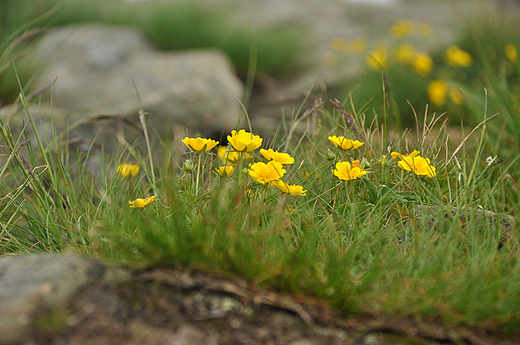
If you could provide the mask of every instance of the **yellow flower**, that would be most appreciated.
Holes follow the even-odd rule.
[[[429,100],[434,104],[438,106],[442,106],[446,103],[447,95],[449,89],[449,85],[443,80],[438,79],[433,81],[428,84],[427,88],[427,92]]]
[[[234,168],[233,166],[225,165],[227,166],[223,166],[218,169],[218,172],[221,176],[228,177],[232,176],[234,172]]]
[[[366,62],[369,68],[373,70],[378,72],[382,69],[386,69],[387,68],[388,56],[388,52],[386,48],[387,47],[381,47],[376,50],[369,52],[366,58]]]
[[[423,23],[419,25],[419,35],[420,35],[426,38],[433,36],[434,31],[432,27],[430,25]]]
[[[133,208],[142,208],[147,205],[154,201],[154,200],[156,197],[156,195],[149,197],[143,199],[139,198],[133,201],[129,201],[130,207]]]
[[[352,161],[352,165],[348,162],[336,162],[336,170],[332,170],[332,174],[342,180],[353,180],[358,178],[366,174],[368,172],[363,170],[359,165],[359,160]]]
[[[321,61],[323,65],[327,66],[331,66],[335,65],[337,61],[337,57],[335,53],[331,51],[326,51],[322,54],[321,59]]]
[[[237,131],[233,130],[231,135],[226,136],[229,142],[236,151],[241,152],[250,152],[255,150],[259,148],[262,144],[263,140],[260,136],[249,133],[244,130]]]
[[[354,141],[346,138],[342,136],[336,137],[338,136],[329,136],[328,138],[332,143],[338,147],[339,147],[344,150],[353,150],[363,146],[363,143],[357,140]]]
[[[445,104],[447,100],[447,96],[449,96],[450,100],[454,103],[458,105],[462,104],[464,100],[462,95],[460,91],[456,88],[452,87],[446,82],[442,80],[438,79],[433,81],[428,84],[427,89],[429,101],[438,106],[441,106]]]
[[[283,192],[289,194],[299,196],[305,196],[307,190],[303,190],[303,187],[298,185],[289,185],[285,182],[279,179],[277,180],[272,180],[270,184],[271,186],[275,186]]]
[[[464,104],[463,103],[463,97],[461,93],[457,89],[451,88],[448,94],[450,99],[452,100],[452,102],[458,105]]]
[[[509,43],[505,45],[505,54],[508,60],[512,62],[514,64],[516,64],[518,56],[518,54],[515,45]]]
[[[139,170],[140,169],[138,165],[127,164],[117,165],[116,171],[122,176],[125,177],[134,177],[138,174]]]
[[[409,21],[405,20],[399,20],[395,22],[395,23],[391,28],[391,36],[395,39],[400,39],[411,34],[413,31],[413,23]]]
[[[447,48],[444,55],[444,58],[447,64],[453,67],[467,67],[472,65],[473,61],[473,57],[468,53],[455,45],[452,45]]]
[[[289,154],[285,153],[280,153],[271,149],[266,150],[261,148],[260,152],[267,160],[271,160],[283,164],[293,164],[295,160]]]
[[[346,50],[348,45],[346,40],[343,38],[339,37],[335,37],[331,39],[330,44],[331,48],[335,51],[342,51]]]
[[[220,146],[218,149],[217,154],[218,158],[225,163],[235,164],[236,163],[242,158],[247,159],[251,158],[251,155],[247,153],[237,153],[239,152],[229,150],[226,146]]]
[[[187,137],[181,140],[187,146],[193,151],[198,152],[206,152],[210,150],[217,145],[218,145],[219,142],[211,139],[206,139],[198,137],[199,138],[189,138]]]
[[[433,68],[433,63],[434,65],[432,58],[426,53],[422,52],[418,52],[415,56],[412,62],[412,71],[422,76],[426,76],[430,73]]]
[[[398,166],[403,169],[408,171],[412,171],[416,174],[426,176],[431,178],[436,176],[436,168],[431,165],[429,158],[424,158],[419,155],[420,151],[414,150],[411,154],[407,155],[402,155],[396,152],[391,152],[391,157],[394,159],[400,159]]]
[[[254,163],[255,164],[250,164],[250,168],[248,172],[252,179],[258,182],[263,184],[280,178],[284,175],[286,171],[283,167],[281,163],[273,161],[271,161],[266,164],[262,162]]]
[[[398,45],[395,50],[394,52],[395,58],[397,62],[403,65],[407,65],[411,64],[414,60],[416,53],[415,49],[413,45],[409,43],[403,43],[399,45]]]
[[[362,38],[358,38],[347,42],[347,48],[350,53],[355,55],[360,53],[364,51],[366,48],[367,42],[366,44],[366,39]]]

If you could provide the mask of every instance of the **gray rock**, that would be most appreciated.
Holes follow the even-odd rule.
[[[173,126],[177,124],[200,132],[204,135],[219,131],[226,131],[235,127],[242,112],[238,100],[242,98],[243,85],[235,75],[227,56],[217,49],[206,49],[175,52],[164,52],[154,49],[137,29],[126,27],[116,27],[90,24],[55,29],[43,36],[34,47],[33,55],[47,61],[42,71],[32,86],[32,92],[48,88],[43,94],[44,105],[41,114],[43,126],[50,127],[49,104],[52,84],[52,94],[55,117],[55,132],[60,132],[70,125],[75,126],[68,137],[79,142],[84,139],[91,140],[97,133],[97,142],[107,145],[117,143],[116,134],[125,134],[129,143],[139,135],[140,127],[138,116],[140,105],[137,90],[142,104],[142,110],[150,114],[147,121],[161,137],[171,136]],[[32,115],[38,117],[39,108],[35,108]],[[46,128],[47,136],[52,137],[53,133]],[[137,126],[126,126],[131,122]]]
[[[449,211],[436,206],[420,205],[415,205],[414,208],[415,218],[418,223],[423,225],[434,226],[439,228],[443,228],[446,226],[443,222],[458,216],[459,220],[462,225],[471,224],[474,226],[478,225],[479,228],[475,230],[483,231],[487,229],[495,229],[499,224],[499,228],[504,232],[511,230],[517,221],[515,217],[505,214],[499,214],[486,210],[478,208],[476,209],[469,207],[460,209],[456,207],[452,207]]]
[[[96,282],[114,283],[127,280],[131,276],[121,269],[108,266],[98,261],[67,255],[40,254],[24,256],[8,256],[0,257],[0,345],[22,340],[31,322],[31,317],[42,308],[56,308],[67,301],[83,288],[89,284]]]

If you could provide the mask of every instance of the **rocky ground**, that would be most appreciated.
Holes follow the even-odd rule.
[[[409,344],[519,344],[520,335],[504,337],[486,330],[443,326],[436,320],[418,320],[408,317],[391,316],[380,313],[352,316],[341,316],[325,303],[308,296],[285,295],[264,289],[238,278],[226,279],[202,270],[180,266],[133,270],[126,268],[108,266],[96,261],[69,256],[44,255],[0,259],[0,344],[50,344],[54,345],[77,344],[162,344],[188,345],[219,344],[289,344],[293,345],[344,344],[358,345]],[[13,283],[25,278],[26,285],[17,287]],[[6,259],[10,262],[7,268]]]

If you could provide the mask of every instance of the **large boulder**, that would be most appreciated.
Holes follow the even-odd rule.
[[[134,135],[128,141],[133,141],[140,128],[138,116],[141,101],[141,109],[150,115],[146,121],[161,136],[171,136],[173,125],[180,125],[207,135],[235,128],[241,113],[240,100],[243,93],[243,85],[235,75],[227,56],[217,49],[207,49],[171,52],[157,51],[138,30],[130,27],[118,27],[98,25],[79,25],[72,27],[64,27],[50,31],[36,44],[33,56],[47,61],[31,88],[32,92],[44,89],[43,106],[36,107],[32,115],[36,117],[40,112],[43,119],[43,127],[50,126],[50,114],[49,107],[52,87],[52,97],[55,132],[63,131],[69,124],[74,126],[68,137],[77,141],[90,140],[97,134],[97,142],[105,145],[116,142],[116,129],[120,135],[124,124],[136,124],[135,130],[126,130],[126,134]]]

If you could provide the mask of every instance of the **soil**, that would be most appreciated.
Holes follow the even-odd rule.
[[[504,336],[481,329],[442,326],[437,320],[419,321],[409,317],[388,316],[381,313],[352,316],[341,316],[325,303],[309,297],[284,295],[261,289],[249,282],[239,279],[226,279],[195,269],[178,267],[149,269],[134,272],[132,280],[116,285],[98,284],[87,287],[59,310],[42,310],[33,318],[31,330],[22,344],[75,344],[79,345],[96,344],[191,344],[284,344],[301,345],[324,344],[515,344],[520,343],[520,334]]]

